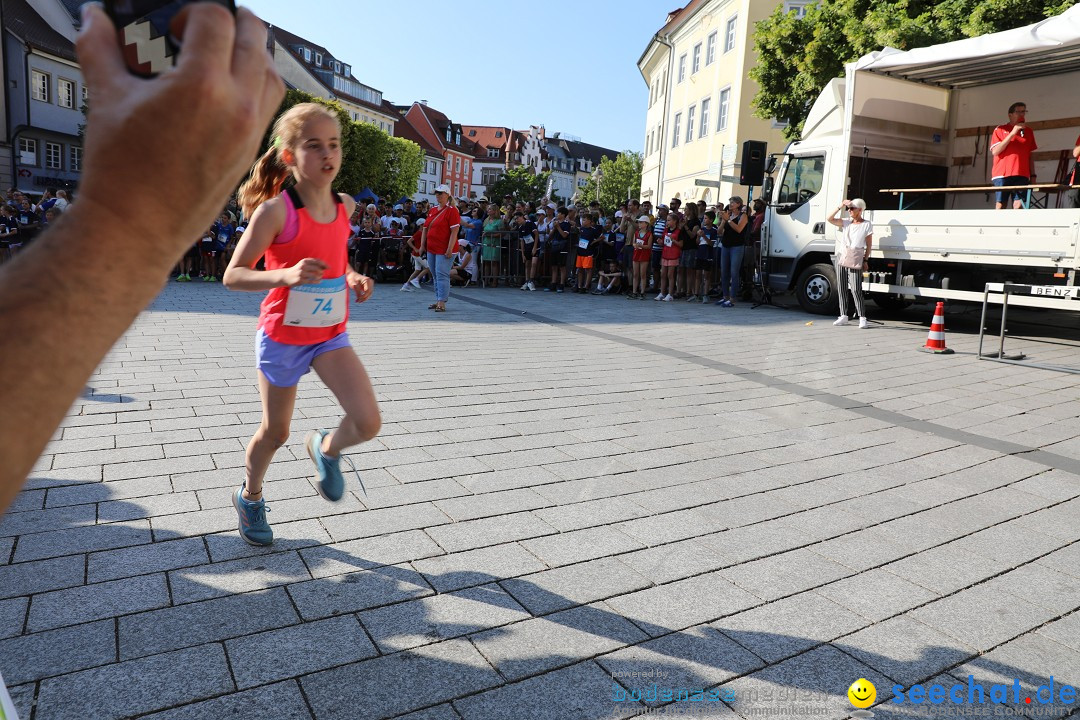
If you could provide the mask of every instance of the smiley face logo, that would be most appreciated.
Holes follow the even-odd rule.
[[[848,696],[849,700],[854,707],[862,709],[870,707],[874,702],[876,698],[876,689],[874,685],[864,678],[860,678],[851,685],[848,690]]]

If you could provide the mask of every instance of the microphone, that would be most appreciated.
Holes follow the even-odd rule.
[[[1021,138],[1025,138],[1025,129],[1021,129],[1019,133],[1019,135]]]

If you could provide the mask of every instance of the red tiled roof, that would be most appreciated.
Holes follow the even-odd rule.
[[[435,157],[442,158],[443,154],[441,150],[433,146],[417,132],[404,117],[402,120],[395,124],[395,136],[403,138],[417,143],[425,153]]]
[[[513,131],[506,127],[488,126],[462,125],[462,129],[464,137],[476,145],[475,157],[480,160],[488,161],[499,160],[505,160],[505,155],[507,148],[507,144],[511,139]],[[499,154],[498,158],[489,156],[488,150],[492,148],[498,148]]]

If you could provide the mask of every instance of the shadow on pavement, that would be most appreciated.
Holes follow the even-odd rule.
[[[924,682],[954,668],[965,679],[971,668],[989,696],[991,685],[1019,679],[1025,698],[1052,679],[957,647],[922,646],[890,652],[845,644],[844,638],[812,639],[793,626],[750,632],[723,618],[688,628],[671,627],[662,609],[638,606],[621,614],[604,600],[603,576],[558,593],[529,578],[493,574],[482,561],[447,553],[420,529],[362,538],[369,511],[319,517],[353,520],[361,537],[332,544],[317,518],[289,516],[289,500],[270,501],[270,518],[282,539],[272,548],[251,548],[237,535],[232,507],[150,517],[158,498],[115,500],[106,483],[75,483],[47,489],[42,477],[0,523],[0,608],[0,667],[24,720],[134,717],[166,710],[159,718],[272,717],[387,718],[451,702],[463,718],[626,718],[653,706],[732,708],[746,718],[775,706],[822,707],[829,718],[848,714],[847,687],[861,676],[877,685],[878,711],[902,713],[913,707],[886,705],[893,686]],[[109,502],[109,516],[128,519],[100,525],[96,503]],[[52,507],[47,500],[53,491],[81,503]],[[734,586],[714,572],[696,580],[716,582],[717,592]],[[274,505],[287,517],[275,524]]]

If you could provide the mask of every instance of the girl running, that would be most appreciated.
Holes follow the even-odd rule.
[[[340,453],[346,448],[374,438],[381,428],[381,417],[370,379],[350,344],[346,330],[350,290],[360,303],[370,298],[373,282],[347,265],[347,245],[354,202],[348,195],[335,193],[330,189],[342,162],[338,117],[319,104],[307,103],[294,106],[278,118],[273,128],[273,144],[255,165],[248,180],[240,187],[239,198],[245,215],[252,218],[225,273],[224,283],[230,290],[269,291],[261,306],[256,337],[256,358],[263,419],[247,447],[245,483],[232,494],[241,536],[252,545],[269,545],[273,540],[262,492],[263,478],[276,450],[287,442],[299,379],[312,368],[334,394],[346,414],[336,431],[311,430],[304,443],[316,469],[318,493],[328,500],[338,501],[344,493],[344,481],[338,466]],[[265,271],[254,270],[256,262],[265,256]],[[296,184],[281,193],[284,182],[291,176]]]

